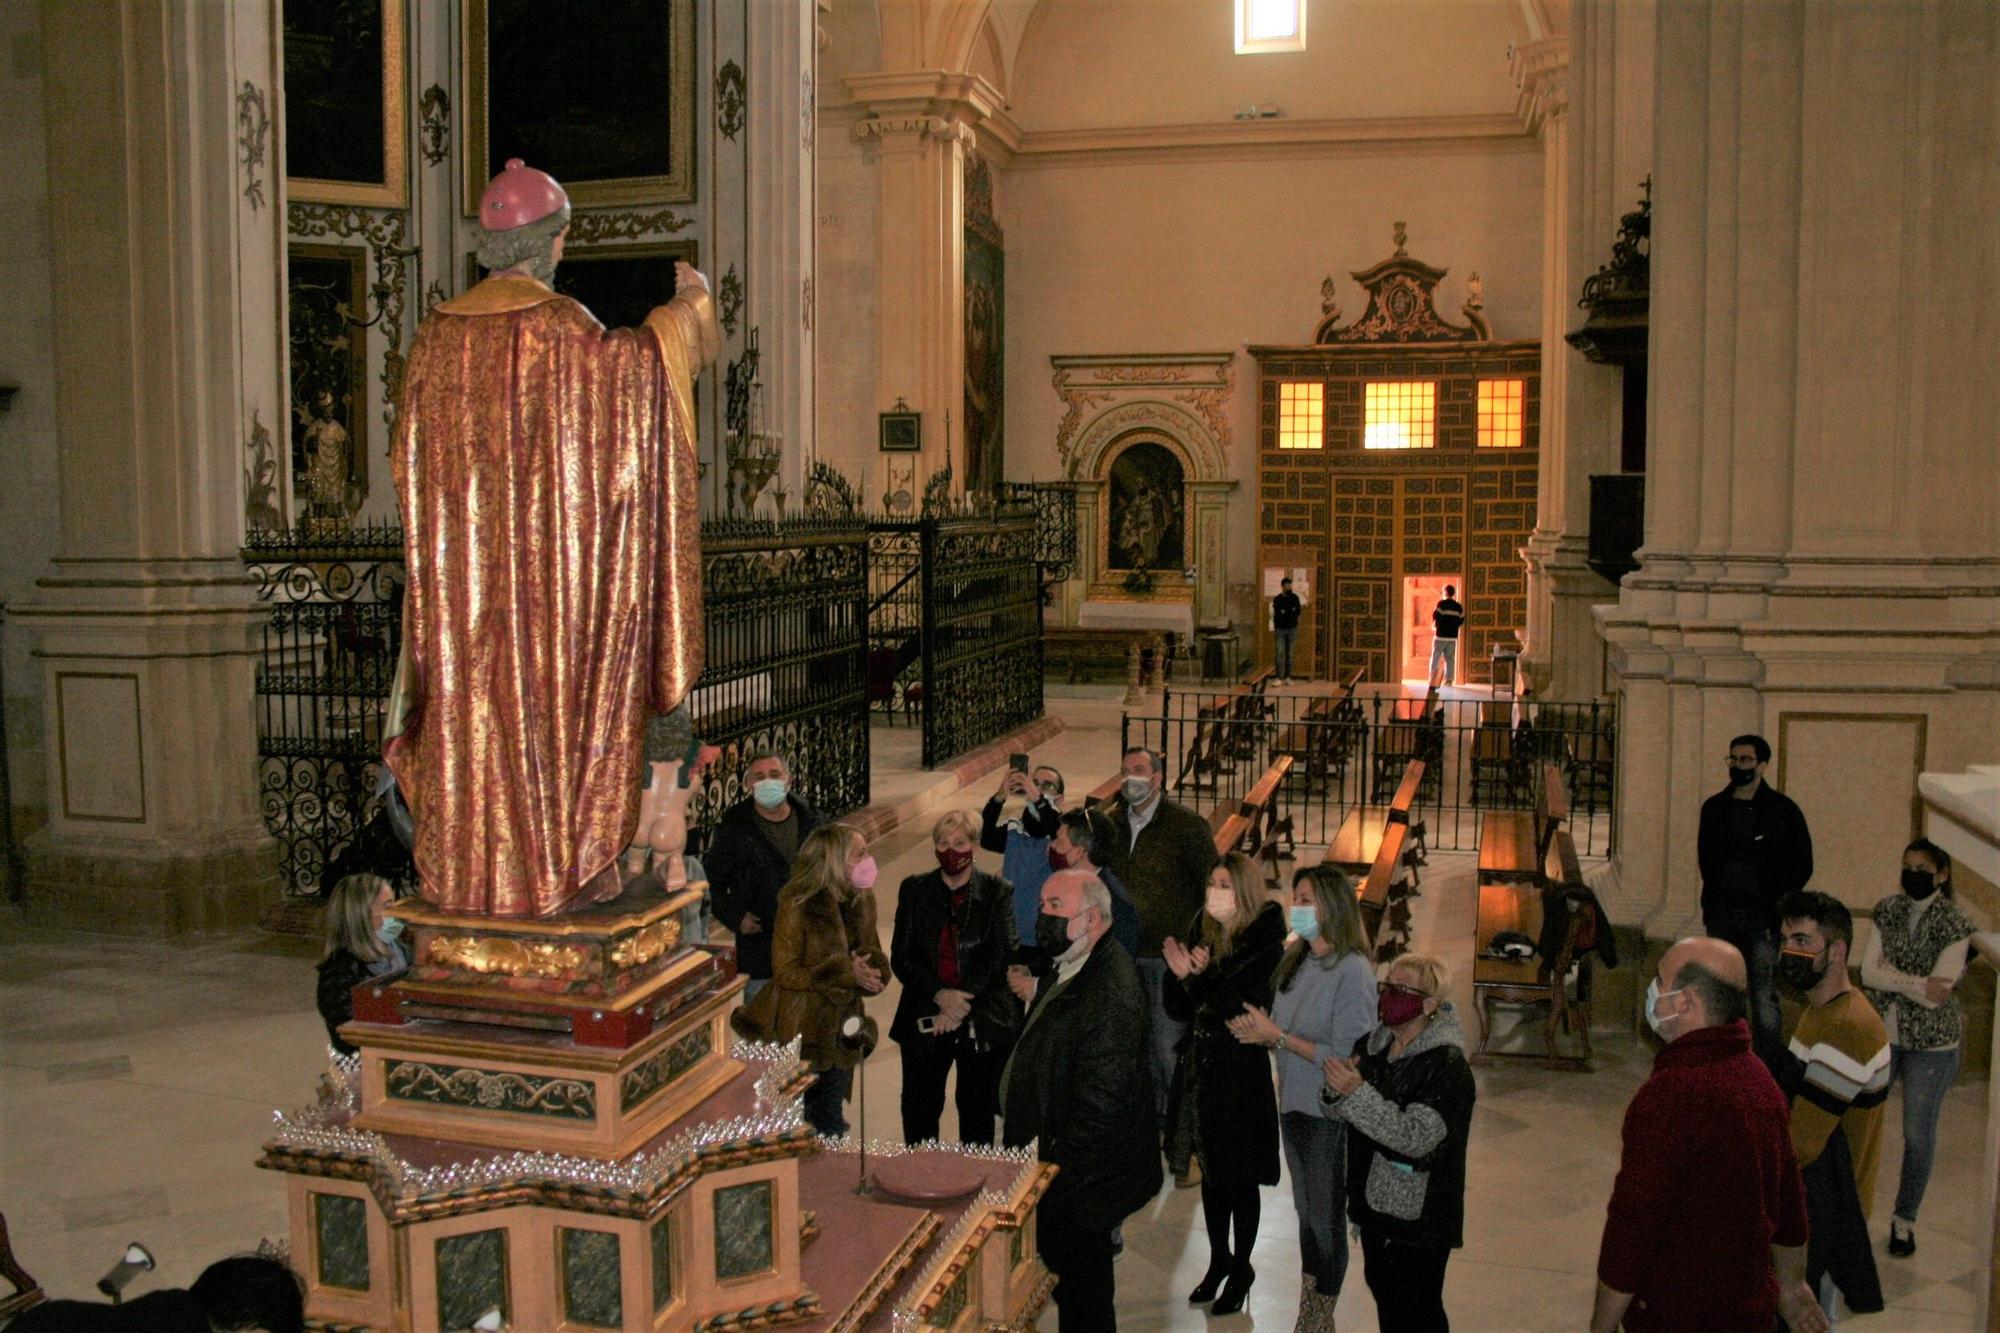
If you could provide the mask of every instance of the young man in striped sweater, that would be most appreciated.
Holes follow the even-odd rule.
[[[1867,1228],[1878,1158],[1883,1106],[1890,1086],[1891,1056],[1885,1025],[1864,994],[1849,981],[1853,929],[1850,910],[1828,894],[1800,890],[1782,900],[1778,980],[1802,993],[1807,1003],[1791,1036],[1779,1073],[1781,1086],[1791,1100],[1790,1132],[1805,1184],[1810,1235],[1806,1270],[1831,1321],[1836,1287],[1854,1313],[1881,1311],[1883,1300]]]

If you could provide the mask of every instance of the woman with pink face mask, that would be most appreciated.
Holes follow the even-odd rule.
[[[890,1034],[902,1050],[901,1114],[906,1144],[938,1139],[947,1075],[957,1067],[958,1141],[970,1144],[993,1144],[1000,1078],[1020,1022],[1021,1006],[1010,991],[1006,972],[1017,945],[1012,890],[1007,882],[972,865],[978,829],[968,814],[952,809],[937,820],[931,833],[937,869],[904,879],[898,899],[889,960],[902,989]]]
[[[833,824],[817,828],[802,842],[788,882],[780,889],[774,934],[772,983],[731,1017],[736,1031],[749,1039],[781,1042],[801,1040],[801,1056],[816,1077],[802,1100],[805,1119],[821,1134],[835,1138],[847,1132],[843,1106],[863,1050],[872,1048],[877,1038],[876,1024],[865,1015],[864,999],[883,990],[890,968],[880,944],[873,888],[878,870],[862,836],[847,825]],[[841,1041],[840,1028],[849,1016],[863,1018],[863,1040],[858,1046]]]
[[[1348,1212],[1360,1236],[1365,1280],[1376,1301],[1380,1326],[1386,1333],[1442,1333],[1450,1327],[1443,1303],[1444,1275],[1451,1252],[1462,1244],[1466,1149],[1476,1090],[1465,1052],[1463,1031],[1446,996],[1450,980],[1443,964],[1428,956],[1407,953],[1394,960],[1378,989],[1378,1025],[1356,1048],[1352,1059],[1329,1057],[1323,1063],[1322,1113],[1348,1124]]]

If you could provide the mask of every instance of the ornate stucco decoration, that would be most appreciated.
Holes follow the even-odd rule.
[[[236,96],[239,161],[245,180],[242,194],[253,210],[260,210],[266,203],[261,175],[265,162],[267,137],[270,125],[265,94],[258,85],[245,80]]]
[[[1150,415],[1175,425],[1176,432],[1187,435],[1195,470],[1212,479],[1226,476],[1231,433],[1224,406],[1233,388],[1233,352],[1212,353],[1052,356],[1053,386],[1066,408],[1055,441],[1067,477],[1073,480],[1094,477],[1094,468],[1083,459],[1085,439],[1102,444],[1104,430],[1145,423]]]
[[[1469,276],[1467,300],[1461,308],[1469,326],[1452,325],[1437,314],[1434,289],[1449,272],[1411,257],[1406,250],[1407,227],[1400,221],[1394,224],[1395,253],[1388,259],[1350,275],[1369,292],[1369,302],[1362,316],[1350,325],[1341,326],[1334,279],[1328,276],[1321,285],[1323,315],[1312,338],[1316,345],[1355,343],[1422,343],[1494,340],[1491,328],[1484,316],[1483,285],[1476,271]]]
[[[1517,44],[1509,48],[1511,71],[1518,90],[1517,110],[1524,128],[1531,134],[1539,134],[1546,122],[1562,116],[1568,109],[1569,38],[1559,35]]]

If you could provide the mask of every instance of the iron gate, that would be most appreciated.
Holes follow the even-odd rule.
[[[922,662],[923,764],[929,768],[994,740],[1043,716],[1042,601],[1037,559],[1037,523],[1032,511],[1006,510],[990,514],[925,520],[922,525]]]

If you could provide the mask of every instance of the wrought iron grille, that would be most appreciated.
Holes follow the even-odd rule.
[[[761,747],[787,754],[799,793],[826,817],[837,817],[868,803],[870,770],[867,679],[869,604],[869,531],[862,521],[845,515],[768,520],[710,519],[703,527],[706,664],[690,702],[696,735],[722,749],[690,811],[690,826],[703,831],[748,791],[743,777],[749,760]]]
[[[1041,597],[1038,577],[1035,516],[1027,511],[1011,509],[957,518],[927,519],[922,524],[923,643],[922,648],[923,763],[928,768],[983,745],[1043,715]]]
[[[1072,577],[1077,557],[1076,488],[1071,482],[1011,482],[1005,484],[1003,495],[1008,505],[1032,508],[1035,515],[1035,548],[1045,596],[1058,584]]]
[[[1474,851],[1485,812],[1533,806],[1538,761],[1555,761],[1571,794],[1567,827],[1580,855],[1608,855],[1615,843],[1616,711],[1614,703],[1447,700],[1428,719],[1417,716],[1422,701],[1394,696],[1362,696],[1338,711],[1324,695],[1286,693],[1249,701],[1240,692],[1175,690],[1150,712],[1124,714],[1124,742],[1163,750],[1170,793],[1205,814],[1221,806],[1235,807],[1278,757],[1289,754],[1294,761],[1279,803],[1299,844],[1326,847],[1354,808],[1387,806],[1411,758],[1423,758],[1428,768],[1414,804],[1414,817],[1426,825],[1426,846],[1437,851]]]
[[[400,528],[382,524],[322,533],[303,525],[289,532],[253,531],[243,553],[261,600],[271,604],[256,674],[260,798],[266,827],[282,846],[286,891],[296,894],[317,893],[325,866],[344,849],[359,825],[365,798],[380,762],[382,722],[400,648],[403,552]]]

